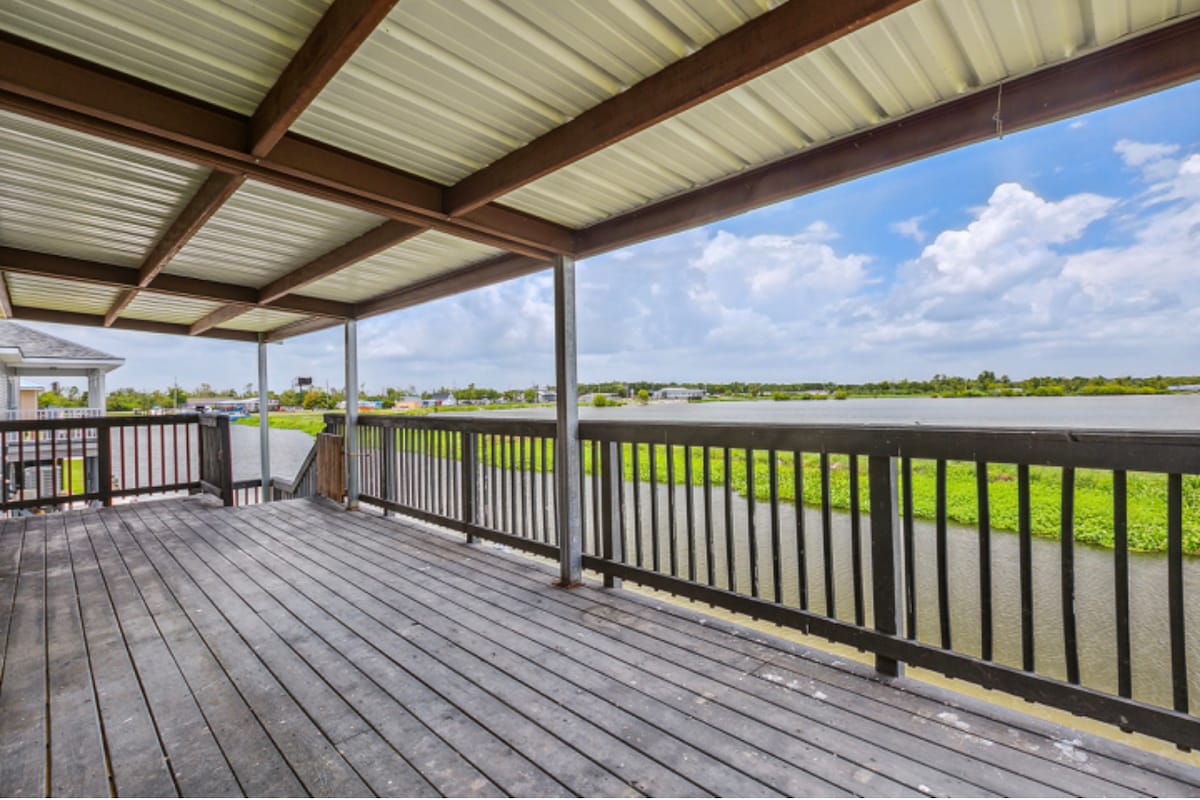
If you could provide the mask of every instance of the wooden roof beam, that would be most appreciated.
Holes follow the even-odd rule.
[[[216,309],[190,325],[187,332],[189,336],[197,336],[236,318],[250,311],[254,307],[236,304],[229,304]]]
[[[699,104],[911,4],[914,0],[792,0],[754,19],[554,129],[460,181],[446,191],[446,211],[452,216],[460,215]]]
[[[266,303],[259,303],[259,290],[252,287],[162,273],[150,290],[156,292],[203,300],[236,304],[252,308],[256,306],[291,313],[345,319],[353,315],[355,306],[348,303],[300,295],[287,295]],[[0,270],[41,277],[47,277],[126,289],[138,289],[138,273],[136,269],[98,262],[0,246]]]
[[[76,130],[305,194],[344,204],[414,225],[420,225],[511,251],[544,258],[573,250],[573,231],[563,226],[497,205],[452,220],[443,212],[443,187],[429,180],[293,134],[285,134],[266,157],[255,158],[245,148],[250,138],[250,118],[198,101],[0,31],[0,108]]]
[[[326,329],[342,323],[338,321],[325,318],[317,318],[316,317],[289,323],[268,331],[264,335],[264,340],[269,343],[281,341],[301,335]]]
[[[368,317],[421,304],[432,300],[497,283],[543,270],[551,266],[547,261],[516,255],[506,255],[479,262],[444,276],[429,279],[388,293],[358,304],[355,311],[356,318]]]
[[[104,327],[104,316],[97,315],[18,306],[13,308],[17,319],[24,320],[81,326]],[[118,320],[110,326],[114,329],[177,335],[188,335],[190,326],[177,324],[135,319],[123,318]],[[258,342],[257,332],[219,329],[210,331],[201,335],[210,338],[239,341]]]
[[[616,217],[578,232],[577,253],[582,258],[695,227],[996,136],[997,88],[990,88],[843,139],[802,151],[793,156]],[[1005,133],[1013,133],[1121,102],[1200,77],[1200,18],[1194,18],[1122,42],[1065,63],[1004,83],[1000,108]]]

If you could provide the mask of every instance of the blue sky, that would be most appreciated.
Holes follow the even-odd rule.
[[[855,381],[928,377],[936,373],[974,375],[986,368],[1015,378],[1047,374],[1200,374],[1200,81],[1053,125],[1006,136],[679,234],[580,262],[578,272],[580,379],[683,381]],[[551,278],[547,272],[359,323],[360,379],[368,388],[484,385],[506,388],[553,382]],[[128,358],[109,385],[148,388],[171,383],[241,388],[256,379],[255,346],[247,344],[37,325]],[[270,388],[285,389],[298,374],[337,386],[343,381],[339,329],[301,337],[270,349]]]

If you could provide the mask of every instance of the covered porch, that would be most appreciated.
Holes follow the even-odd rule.
[[[234,509],[197,497],[4,521],[0,527],[0,662],[0,791],[8,795],[126,795],[775,796],[847,795],[1184,796],[1200,793],[1200,774],[1185,765],[903,678],[880,681],[870,668],[632,593],[588,584],[568,593],[553,586],[554,569],[419,523],[344,510],[323,500],[296,500]]]

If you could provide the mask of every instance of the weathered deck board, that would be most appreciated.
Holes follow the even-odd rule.
[[[625,592],[588,587],[566,592],[552,587],[553,571],[530,561],[412,524],[304,500],[229,510],[197,498],[0,522],[0,795],[66,794],[211,795],[677,795],[1200,795],[1200,771],[1029,717],[905,681],[873,681],[867,668]]]

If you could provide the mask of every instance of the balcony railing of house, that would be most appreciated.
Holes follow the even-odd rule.
[[[88,505],[103,506],[136,497],[208,491],[232,506],[240,496],[249,501],[257,497],[256,481],[233,482],[228,418],[214,415],[183,414],[117,417],[101,416],[88,409],[69,409],[70,415],[38,414],[33,418],[0,420],[0,465],[4,466],[0,511],[9,515],[68,509]]]
[[[1198,681],[1200,644],[1195,625],[1198,561],[1187,555],[1200,545],[1200,436],[1188,433],[665,423],[581,421],[583,564],[612,586],[624,580],[799,630],[873,654],[879,673],[893,676],[910,664],[1189,747],[1200,747],[1200,718],[1190,712]],[[362,502],[550,558],[558,557],[553,420],[360,416],[356,442],[347,449],[359,464]],[[1084,515],[1101,516],[1113,536],[1110,549],[1077,542],[1076,524]],[[1076,507],[1077,487],[1099,481],[1111,487],[1111,505]],[[1165,539],[1165,555],[1147,556],[1130,547],[1150,527]],[[976,509],[970,527],[949,523],[951,503]],[[1012,531],[995,530],[999,501],[1012,506]],[[327,433],[344,432],[342,415],[326,415]],[[311,487],[311,463],[299,481]]]

